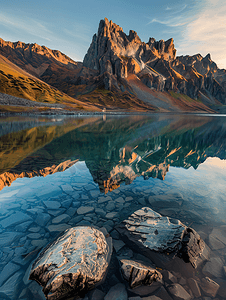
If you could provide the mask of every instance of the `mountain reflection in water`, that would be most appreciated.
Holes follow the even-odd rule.
[[[222,119],[211,117],[155,115],[151,117],[139,116],[103,119],[99,117],[91,118],[77,118],[67,119],[60,122],[49,122],[44,126],[30,126],[16,132],[7,126],[7,134],[4,134],[4,123],[0,123],[0,167],[0,189],[12,183],[15,179],[25,177],[44,176],[66,170],[79,160],[85,162],[93,178],[94,182],[98,183],[100,191],[106,193],[119,187],[122,183],[129,184],[136,178],[142,175],[145,180],[151,177],[164,180],[170,166],[181,167],[187,169],[191,166],[195,169],[209,157],[218,157],[222,159],[226,159],[226,126]]]

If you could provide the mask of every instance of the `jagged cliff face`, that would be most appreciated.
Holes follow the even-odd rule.
[[[101,20],[99,26],[98,33],[93,36],[92,42],[84,59],[84,67],[97,71],[103,82],[105,89],[110,90],[114,88],[125,90],[130,90],[124,79],[128,79],[133,73],[146,87],[159,91],[172,91],[181,93],[202,101],[206,104],[215,104],[217,100],[225,104],[226,92],[226,71],[218,69],[217,65],[212,61],[209,54],[203,58],[200,54],[192,56],[186,56],[176,57],[176,49],[174,48],[173,39],[156,41],[151,37],[147,43],[142,42],[136,32],[131,30],[127,36],[123,31],[122,28],[105,18],[105,20]]]
[[[84,66],[91,69],[97,70],[100,75],[104,74],[105,89],[111,89],[113,83],[116,87],[120,87],[120,79],[127,78],[130,73],[137,74],[143,71],[152,74],[157,78],[157,74],[149,68],[149,65],[160,59],[171,61],[175,59],[176,51],[173,42],[173,38],[165,42],[163,40],[156,42],[154,38],[150,38],[148,43],[142,42],[136,32],[131,30],[127,36],[123,31],[122,28],[110,21],[110,23],[105,17],[105,20],[101,20],[99,25],[98,34],[93,36],[92,42],[83,62]]]

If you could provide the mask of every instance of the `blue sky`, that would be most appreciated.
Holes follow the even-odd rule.
[[[102,0],[41,0],[37,1],[29,0],[1,0],[0,23],[0,37],[5,40],[14,42],[19,40],[26,43],[37,43],[53,49],[59,50],[76,60],[82,61],[92,39],[93,34],[97,32],[100,19],[106,17],[122,27],[125,33],[128,33],[130,29],[135,30],[138,34],[143,42],[147,42],[150,37],[154,37],[156,40],[173,38],[177,51],[177,55],[192,55],[198,53],[204,56],[208,53],[211,53],[212,59],[222,68],[226,68],[226,0],[174,0],[170,1],[162,0],[129,0],[114,0],[116,1]]]

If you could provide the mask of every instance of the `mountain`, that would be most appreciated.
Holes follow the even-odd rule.
[[[106,19],[100,21],[98,33],[93,36],[92,42],[83,62],[84,67],[89,68],[98,72],[100,79],[99,81],[104,83],[104,88],[108,90],[115,89],[128,90],[132,89],[140,99],[160,108],[168,110],[188,110],[207,109],[203,106],[211,104],[225,104],[226,88],[226,71],[218,69],[216,64],[212,61],[209,54],[204,58],[200,55],[176,57],[176,50],[173,43],[173,39],[157,41],[151,37],[147,43],[142,42],[136,32],[131,30],[127,36],[123,31],[122,28],[112,22]]]
[[[121,27],[106,18],[100,22],[97,34],[94,34],[92,41],[82,63],[74,61],[59,51],[35,44],[27,44],[20,42],[6,42],[0,38],[0,54],[30,74],[77,100],[81,101],[83,106],[88,105],[98,108],[135,110],[136,111],[175,111],[180,112],[193,111],[212,112],[225,104],[226,94],[226,71],[218,68],[209,55],[203,57],[199,54],[192,56],[181,56],[177,57],[173,39],[156,41],[153,37],[146,43],[141,41],[137,33],[131,29],[128,35],[124,33]]]
[[[54,125],[40,126],[24,129],[15,133],[12,127],[12,133],[5,128],[7,134],[1,136],[0,153],[0,190],[5,186],[10,184],[17,178],[40,176],[45,176],[65,169],[71,166],[78,160],[85,162],[95,182],[99,185],[100,191],[106,193],[117,188],[123,183],[128,184],[141,175],[145,180],[151,177],[164,180],[170,166],[181,167],[187,169],[191,167],[196,168],[209,157],[218,157],[222,159],[226,159],[226,125],[222,118],[193,118],[193,116],[184,117],[164,116],[157,114],[151,117],[141,116],[124,117],[123,119],[111,118],[104,121],[100,118],[88,118],[69,120],[65,123]]]
[[[5,98],[3,94],[11,95],[17,98],[13,98],[11,102],[15,105],[19,107],[26,105],[28,106],[28,102],[24,103],[19,98],[23,98],[25,99],[32,100],[29,104],[30,107],[35,107],[40,110],[48,109],[49,105],[46,104],[58,104],[60,109],[68,107],[69,109],[82,110],[80,109],[93,110],[98,110],[98,108],[88,104],[83,103],[75,99],[53,87],[46,83],[40,79],[29,73],[15,64],[4,56],[0,54],[0,93],[3,93],[0,98],[1,99],[1,105],[6,102],[10,102],[9,101],[7,96],[7,101],[5,101]],[[37,104],[35,105],[36,102],[42,102],[44,105]],[[25,107],[20,111],[25,111],[26,107]],[[4,108],[1,106],[1,111]]]

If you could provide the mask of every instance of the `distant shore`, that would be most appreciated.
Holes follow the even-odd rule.
[[[59,104],[55,104],[40,102],[34,102],[34,101],[9,95],[7,94],[0,93],[0,116],[13,115],[36,116],[42,116],[63,115],[67,116],[72,115],[76,116],[103,115],[141,115],[154,114],[158,113],[165,114],[187,115],[194,114],[209,114],[211,113],[202,111],[182,112],[175,111],[170,112],[165,112],[155,111],[157,112],[149,111],[130,111],[121,109],[101,111],[97,111],[77,110],[79,111],[65,109],[65,105]],[[222,114],[226,114],[226,106],[224,106],[215,108],[217,114],[221,115]]]

